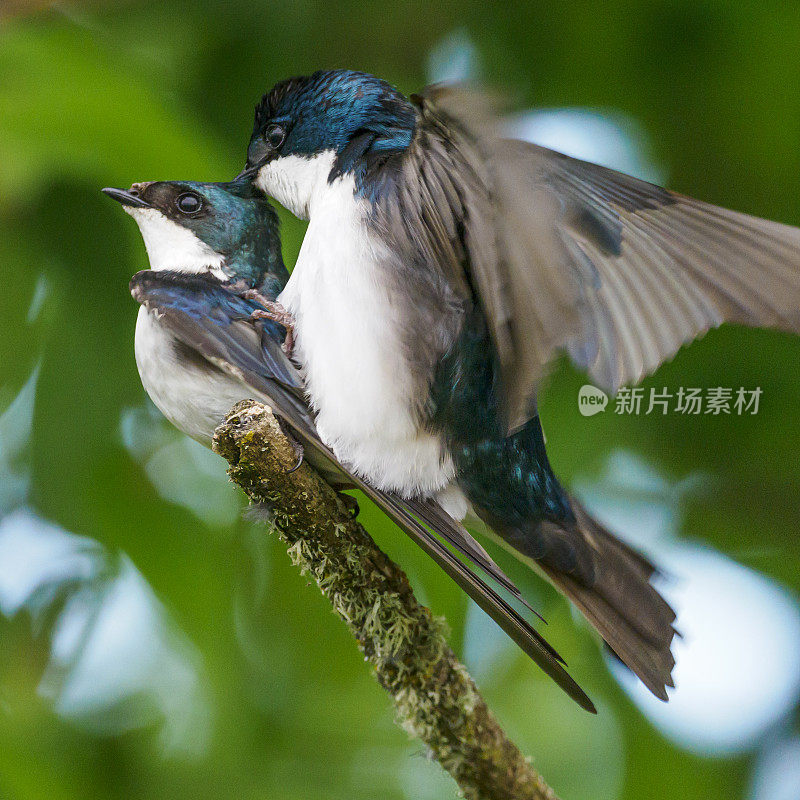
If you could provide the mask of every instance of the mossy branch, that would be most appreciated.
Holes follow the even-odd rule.
[[[411,735],[419,738],[458,784],[463,795],[470,800],[555,800],[555,795],[502,730],[467,671],[447,645],[444,623],[416,600],[405,573],[380,550],[362,526],[352,516],[342,498],[307,464],[290,472],[298,457],[268,407],[250,400],[237,404],[216,431],[213,448],[230,463],[229,475],[255,503],[266,506],[294,564],[313,577],[339,617],[346,623],[381,684],[394,700],[400,725]]]

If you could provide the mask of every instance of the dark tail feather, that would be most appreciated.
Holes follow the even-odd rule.
[[[675,662],[670,647],[674,634],[675,612],[652,585],[650,579],[656,571],[655,567],[642,556],[615,537],[590,516],[574,499],[572,505],[577,521],[577,530],[568,530],[571,539],[578,533],[591,554],[594,575],[592,581],[580,581],[573,576],[539,561],[539,565],[557,588],[567,595],[599,632],[616,656],[634,672],[655,696],[662,700],[667,701],[666,687],[674,687],[671,675]],[[553,530],[555,537],[565,532]],[[542,525],[555,527],[554,523],[546,522]]]

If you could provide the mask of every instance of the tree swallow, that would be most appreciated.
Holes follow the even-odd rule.
[[[407,497],[433,498],[457,519],[475,512],[501,544],[541,571],[575,603],[615,653],[662,700],[671,681],[674,612],[650,583],[655,567],[594,521],[560,485],[548,462],[535,397],[555,355],[566,351],[597,385],[612,392],[651,373],[686,342],[726,321],[798,332],[800,324],[800,230],[699,202],[619,173],[527,143],[506,139],[490,99],[462,89],[431,88],[409,100],[381,79],[340,69],[282,81],[264,96],[257,108],[243,176],[310,223],[294,271],[278,299],[295,319],[295,346],[321,437],[350,469],[380,488]]]
[[[406,498],[374,487],[343,468],[317,434],[312,416],[304,402],[301,378],[281,346],[284,331],[265,310],[284,287],[289,277],[281,256],[277,215],[260,192],[244,182],[221,184],[172,181],[134,184],[129,190],[107,188],[102,191],[122,204],[140,227],[152,269],[136,274],[130,283],[133,296],[141,305],[136,326],[135,357],[144,388],[161,412],[181,431],[209,447],[216,426],[236,402],[252,397],[269,405],[311,462],[336,489],[359,488],[452,577],[505,632],[587,710],[595,711],[590,700],[566,671],[564,662],[537,631],[486,581],[446,546],[443,539],[518,599],[525,602],[516,587],[468,532],[435,504],[423,498]]]

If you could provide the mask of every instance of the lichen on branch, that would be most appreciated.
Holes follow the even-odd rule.
[[[463,796],[471,800],[555,800],[555,796],[512,741],[508,739],[481,696],[471,677],[447,644],[445,623],[417,601],[405,573],[380,550],[343,500],[310,466],[304,463],[294,471],[298,456],[267,405],[245,400],[234,407],[214,435],[214,449],[230,463],[229,474],[257,506],[265,508],[293,563],[313,578],[337,615],[346,623],[379,682],[394,700],[399,725],[424,743],[429,752],[455,779]]]

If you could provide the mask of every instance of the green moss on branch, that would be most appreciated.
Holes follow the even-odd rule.
[[[464,797],[473,800],[555,800],[555,796],[512,741],[507,738],[468,673],[447,644],[444,623],[418,602],[404,573],[379,549],[339,496],[308,464],[290,473],[297,456],[268,407],[254,401],[237,403],[215,434],[214,449],[230,463],[229,475],[255,503],[267,506],[277,532],[288,545],[288,554],[301,571],[312,576],[338,616],[346,623],[381,684],[394,700],[399,722],[409,734],[420,739],[456,781]]]

